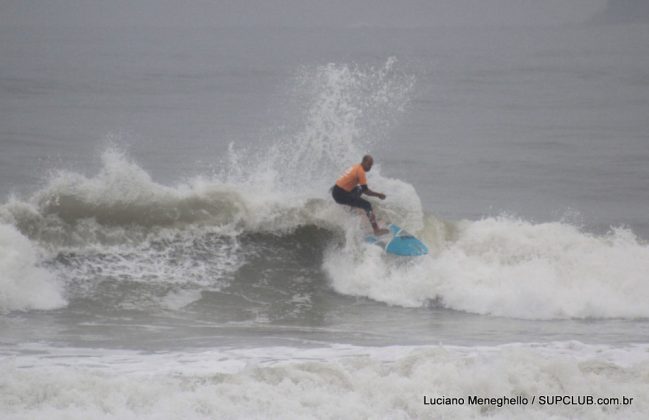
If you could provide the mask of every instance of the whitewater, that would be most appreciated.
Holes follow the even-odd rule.
[[[7,76],[4,84],[13,86],[3,105],[18,110],[18,104],[72,98],[87,105],[83,112],[95,134],[103,124],[100,113],[109,112],[114,121],[124,121],[124,111],[103,111],[96,97],[125,104],[136,115],[125,132],[107,130],[96,143],[89,139],[20,143],[20,133],[4,144],[3,174],[0,219],[0,417],[9,419],[342,418],[645,418],[649,412],[649,243],[641,203],[647,171],[632,155],[646,157],[646,121],[632,118],[647,102],[625,101],[615,120],[624,124],[628,151],[617,156],[617,148],[598,148],[598,139],[578,138],[595,131],[600,109],[560,96],[570,78],[581,98],[589,96],[593,77],[613,91],[647,89],[633,59],[623,78],[610,76],[615,59],[589,51],[589,34],[607,38],[613,47],[647,28],[633,25],[611,29],[605,36],[591,28],[565,29],[566,50],[556,47],[556,33],[537,33],[542,45],[529,53],[529,37],[515,29],[473,34],[442,33],[467,47],[458,59],[414,30],[390,38],[411,47],[399,58],[375,43],[388,35],[351,31],[354,52],[339,53],[340,43],[319,46],[331,60],[323,62],[282,50],[266,62],[231,56],[228,70],[212,71],[223,63],[196,56],[189,76],[182,55],[155,55],[155,40],[144,37],[131,48],[152,53],[156,69],[133,69],[133,80],[118,82],[123,67],[109,60],[119,34],[103,34],[86,41],[73,32],[61,35],[112,76],[98,87],[72,88],[72,76],[57,72],[53,86],[38,85],[39,70],[21,80]],[[362,239],[369,229],[366,219],[333,202],[328,191],[339,173],[370,151],[378,162],[368,175],[371,189],[387,193],[386,201],[373,200],[379,220],[398,223],[428,244],[430,255],[411,259],[390,256]],[[535,398],[560,395],[634,399],[632,404],[425,405],[426,398]],[[493,112],[514,112],[527,130],[514,133],[529,142],[497,143],[513,133],[481,113],[453,127],[458,107],[486,106]],[[243,107],[214,123],[205,104],[175,103],[186,97],[206,99],[209,87],[219,83],[220,106]],[[257,98],[271,92],[270,123],[246,139],[255,109],[245,106],[248,93]],[[545,126],[533,132],[542,114],[559,120],[551,94],[562,97],[561,107],[576,108],[574,126]],[[138,118],[151,118],[152,131],[184,145],[173,149],[131,133]],[[483,38],[509,39],[514,45],[497,60],[472,44]],[[200,121],[185,130],[166,122],[168,108],[183,114],[186,105]],[[596,69],[591,74],[548,71],[548,65],[565,69],[573,54]],[[164,94],[167,105],[138,115],[141,99]],[[503,72],[525,93],[493,91]],[[53,133],[58,129],[37,106],[38,121],[14,119],[22,126],[45,124]],[[511,101],[539,94],[536,105],[513,110]],[[226,124],[231,134],[214,140],[206,126]],[[483,134],[490,148],[465,138],[466,130]],[[594,151],[577,160],[579,141],[589,140]],[[549,171],[533,179],[542,186],[535,196],[527,180],[541,168]],[[457,74],[469,56],[481,71]],[[608,158],[631,174],[601,169]],[[592,202],[602,188],[611,199],[598,206]],[[24,155],[46,154],[36,169]],[[633,43],[626,53],[634,57],[647,46]],[[540,77],[557,77],[549,94]],[[187,35],[198,43],[209,42],[201,31]],[[42,41],[26,42],[24,51],[40,50]],[[464,176],[473,180],[474,189],[460,191]],[[283,46],[287,33],[269,41]],[[601,181],[588,191],[592,177]]]

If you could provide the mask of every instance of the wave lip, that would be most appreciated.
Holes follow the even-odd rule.
[[[54,275],[38,265],[39,260],[37,252],[28,239],[21,235],[12,225],[0,224],[0,313],[4,313],[17,310],[25,310],[36,309],[45,310],[58,308],[66,305],[62,289]]]
[[[136,164],[130,161],[122,151],[115,149],[108,149],[102,155],[103,166],[96,176],[89,178],[77,173],[67,172],[60,172],[52,179],[47,187],[36,194],[34,198],[42,215],[53,215],[70,224],[85,218],[93,218],[98,222],[105,225],[167,226],[179,223],[191,224],[206,221],[219,223],[230,221],[241,209],[237,194],[229,189],[216,183],[206,183],[199,180],[191,185],[181,185],[177,187],[168,187],[154,182],[148,173]]]

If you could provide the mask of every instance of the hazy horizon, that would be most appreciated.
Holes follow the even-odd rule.
[[[181,5],[172,1],[141,0],[136,2],[121,0],[109,2],[69,0],[55,0],[36,4],[11,0],[0,3],[0,24],[16,26],[87,26],[104,27],[127,26],[200,26],[289,27],[396,27],[401,28],[463,26],[542,26],[581,23],[587,22],[605,10],[607,4],[606,0],[576,0],[568,3],[558,0],[534,1],[496,0],[438,0],[434,1],[412,0],[401,1],[337,0],[322,2],[311,0],[277,0],[269,1],[251,0],[243,2],[224,0],[214,2],[206,1],[185,2]]]

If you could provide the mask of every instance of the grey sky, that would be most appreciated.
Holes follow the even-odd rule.
[[[403,27],[455,25],[552,25],[587,21],[605,8],[606,0],[211,0],[8,0],[0,0],[0,25],[104,26],[139,25],[174,26],[393,26]]]

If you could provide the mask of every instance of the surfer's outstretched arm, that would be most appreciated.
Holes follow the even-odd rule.
[[[368,186],[366,185],[362,185],[361,188],[362,188],[362,192],[366,195],[379,198],[379,199],[384,200],[386,197],[386,195],[382,193],[377,192],[370,190]]]

